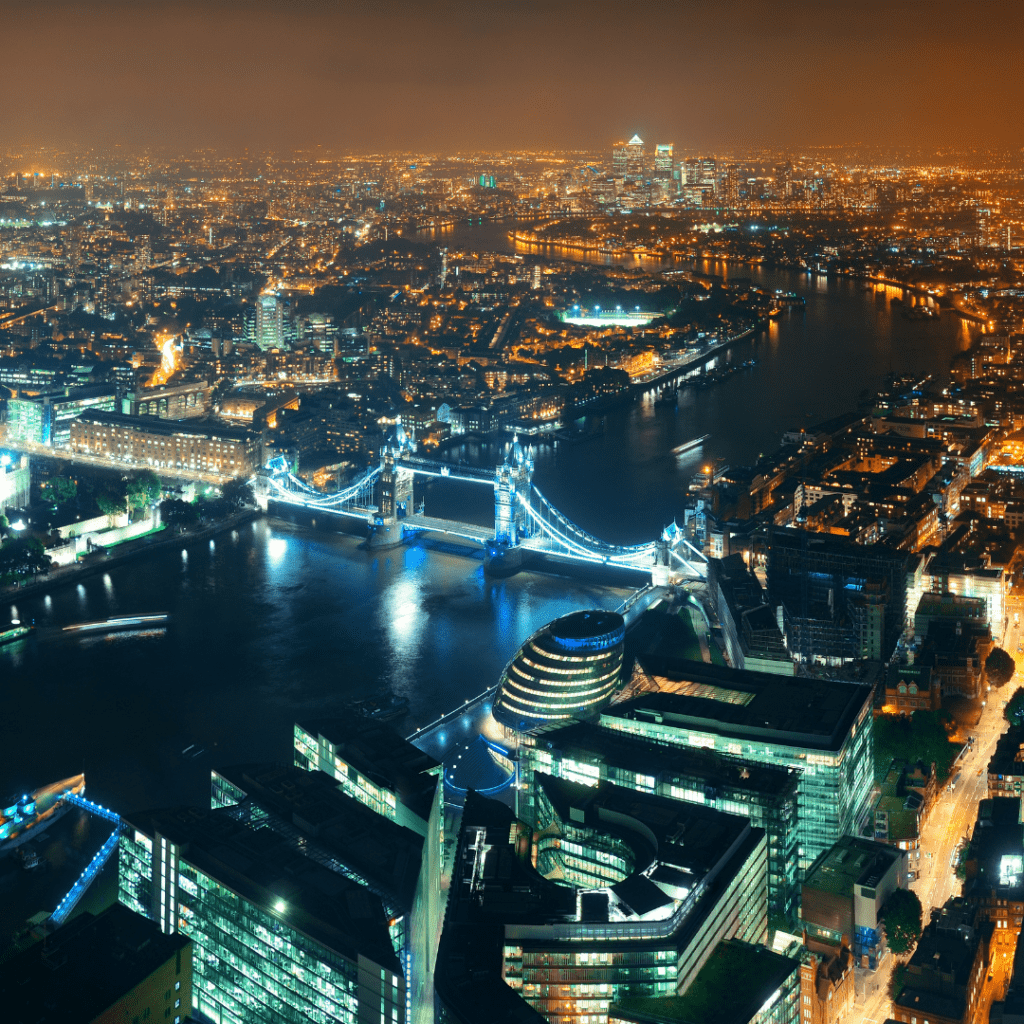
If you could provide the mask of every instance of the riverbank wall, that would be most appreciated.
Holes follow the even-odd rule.
[[[183,533],[175,533],[168,530],[119,545],[119,550],[114,554],[92,556],[89,560],[57,569],[25,584],[0,588],[0,601],[14,601],[43,595],[63,586],[74,584],[150,553],[206,540],[251,521],[262,514],[259,509],[243,511],[204,528]]]

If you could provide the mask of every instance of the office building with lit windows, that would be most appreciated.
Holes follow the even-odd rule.
[[[646,155],[644,141],[635,133],[628,142],[619,142],[614,145],[612,156],[612,172],[614,177],[635,181],[642,180],[646,172]]]
[[[665,178],[672,178],[674,169],[674,144],[657,144],[655,148],[654,171],[656,177]]]
[[[770,912],[787,918],[794,914],[799,894],[798,869],[798,773],[793,769],[728,759],[705,749],[656,745],[590,723],[578,723],[524,737],[519,753],[518,816],[535,825],[537,798],[534,782],[538,772],[591,787],[605,781],[626,789],[691,803],[742,816],[766,832],[768,844],[768,895]]]
[[[232,806],[213,810],[183,808],[135,813],[126,824],[119,845],[119,901],[133,910],[157,922],[164,935],[182,934],[193,944],[193,1009],[218,1024],[258,1020],[266,1024],[291,1024],[306,1020],[327,1020],[360,1024],[405,1024],[407,982],[389,930],[390,919],[381,899],[365,885],[307,855],[300,842],[264,824],[240,820]]]
[[[406,975],[414,979],[408,999],[416,1020],[421,1020],[420,1007],[431,1005],[433,971],[444,908],[441,880],[443,872],[445,832],[443,765],[398,735],[388,724],[353,716],[345,719],[329,718],[294,725],[294,765],[316,778],[330,779],[339,791],[369,811],[422,840],[416,887],[403,941],[411,961]]]
[[[286,347],[284,315],[284,306],[282,301],[276,294],[262,294],[256,299],[255,308],[254,341],[261,350],[280,349]]]
[[[271,764],[254,764],[221,768],[212,773],[212,806],[232,808],[235,817],[293,841],[308,857],[345,875],[379,898],[387,914],[392,945],[399,956],[407,982],[410,1019],[417,1019],[413,1009],[430,1008],[432,997],[430,984],[443,907],[440,894],[441,848],[412,829],[399,824],[353,798],[323,772],[307,772],[295,767]]]
[[[537,829],[522,821],[505,805],[470,792],[465,803],[435,981],[437,1021],[476,1024],[497,1019],[604,1024],[611,1003],[622,996],[669,996],[686,990],[719,942],[734,937],[757,944],[767,936],[766,836],[746,819],[601,783],[595,788],[537,774]]]
[[[624,655],[625,624],[622,616],[613,612],[593,610],[572,613],[550,622],[527,639],[502,673],[493,704],[493,717],[510,732],[521,733],[555,722],[595,716],[609,701],[619,685]]]
[[[9,443],[21,441],[61,448],[69,447],[73,423],[87,410],[114,410],[117,402],[116,386],[103,384],[63,388],[34,395],[8,399],[7,407],[7,430]]]
[[[296,724],[293,729],[295,766],[307,771],[322,771],[340,784],[343,791],[375,812],[422,835],[427,835],[442,808],[442,765],[402,737],[388,725],[356,716],[345,719],[333,718]]]
[[[601,727],[626,733],[652,743],[711,750],[729,759],[798,770],[799,859],[801,872],[843,835],[857,833],[869,810],[873,778],[872,687],[801,677],[786,677],[681,660],[647,658],[644,668],[661,689],[606,708],[600,718]]]
[[[665,1024],[669,1021],[696,1022],[713,1021],[717,1024],[796,1024],[801,1020],[800,1007],[801,981],[799,961],[762,947],[730,939],[719,945],[685,994],[661,999],[625,998],[614,1003],[609,1012],[611,1024]]]

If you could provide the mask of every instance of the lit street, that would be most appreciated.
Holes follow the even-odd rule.
[[[941,792],[929,814],[921,836],[921,849],[912,854],[910,868],[916,874],[911,886],[922,902],[923,924],[928,924],[931,909],[940,906],[961,891],[961,881],[956,875],[954,857],[961,842],[969,840],[980,801],[987,797],[987,766],[999,737],[1007,725],[1003,712],[1003,702],[1009,699],[1019,682],[1022,656],[1016,650],[1021,637],[1020,626],[1012,621],[1020,600],[1008,599],[1007,605],[1011,619],[1004,641],[1005,648],[1018,663],[1018,674],[1002,689],[989,691],[979,724],[972,734],[975,738],[972,749],[954,766],[951,777]],[[858,1008],[852,1020],[878,1024],[891,1015],[889,984],[894,958],[890,954],[877,972],[878,978],[867,980],[868,997]],[[986,983],[982,1002],[986,1005],[1003,994],[1013,959],[1000,953],[995,959],[992,983]],[[987,1009],[977,1017],[979,1021],[987,1020]]]

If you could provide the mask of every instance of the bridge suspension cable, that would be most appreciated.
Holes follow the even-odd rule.
[[[310,487],[303,481],[291,473],[270,477],[270,483],[276,490],[276,499],[313,508],[333,509],[350,502],[363,492],[369,490],[381,472],[381,467],[376,465],[365,473],[362,477],[342,490],[328,495],[323,494]],[[286,487],[284,481],[291,485]]]
[[[555,526],[523,496],[519,494],[518,499],[523,508],[544,534],[574,557],[604,564],[611,563],[635,568],[646,564],[654,555],[654,544],[626,548],[622,547],[618,548],[598,540],[579,528],[575,530],[577,536],[572,536]],[[558,516],[559,521],[565,518]]]
[[[631,558],[652,556],[655,548],[654,542],[630,546],[614,545],[599,539],[574,523],[549,502],[535,486],[531,489],[539,501],[540,510],[533,510],[532,503],[521,495],[517,496],[539,524],[546,515],[555,520],[560,528],[556,527],[544,528],[553,537],[556,533],[563,538],[564,542],[578,544],[591,553],[599,553],[618,558]]]

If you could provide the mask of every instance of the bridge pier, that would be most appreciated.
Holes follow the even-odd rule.
[[[399,546],[404,543],[404,533],[401,521],[393,519],[389,521],[377,521],[371,527],[371,533],[366,546],[371,550],[383,550]]]
[[[253,486],[254,497],[258,506],[264,513],[268,512],[270,493],[270,486],[266,474],[262,472],[256,476]]]
[[[523,563],[523,549],[520,545],[510,546],[495,541],[487,544],[484,551],[484,568],[485,574],[496,577],[506,577],[514,575],[522,569]]]

